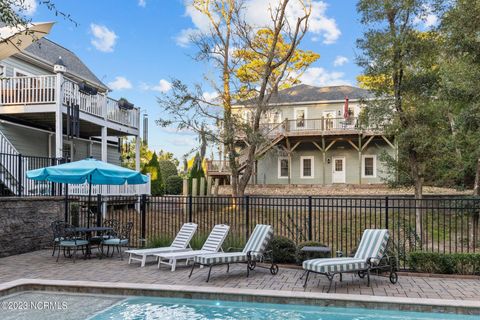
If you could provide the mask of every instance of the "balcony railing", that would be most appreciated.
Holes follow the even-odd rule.
[[[40,76],[18,77],[4,78],[0,79],[0,105],[27,105],[50,104],[56,103],[56,75],[42,75]],[[69,80],[65,79],[62,85],[63,95],[63,104],[74,103],[79,105],[80,111],[97,117],[104,118],[110,121],[135,128],[139,128],[140,112],[137,108],[130,110],[120,108],[117,101],[102,94],[92,95],[88,95],[80,92],[78,84]]]

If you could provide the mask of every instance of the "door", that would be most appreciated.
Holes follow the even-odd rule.
[[[334,129],[335,113],[334,111],[326,111],[323,113],[324,121],[324,130],[328,131]]]
[[[294,109],[295,125],[295,129],[298,130],[303,130],[307,129],[306,123],[307,115],[307,109],[305,108],[296,108]]]
[[[346,181],[345,157],[334,157],[332,160],[332,183],[345,183]]]

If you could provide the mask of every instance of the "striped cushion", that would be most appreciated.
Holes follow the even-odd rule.
[[[333,258],[325,259],[319,258],[321,259],[316,259],[308,260],[303,262],[303,269],[321,273],[328,273],[349,272],[357,270],[363,270],[367,268],[366,260],[355,258]]]
[[[185,223],[180,230],[171,245],[171,247],[175,248],[184,249],[187,247],[197,228],[197,224],[193,223]]]
[[[195,257],[195,262],[206,265],[224,263],[233,263],[246,262],[248,259],[247,254],[250,250],[261,254],[252,254],[257,257],[264,252],[269,242],[273,236],[273,228],[269,225],[264,225],[258,224],[255,228],[250,237],[242,252],[224,253],[220,253],[204,255]]]
[[[102,241],[103,244],[106,245],[124,245],[128,244],[129,240],[128,239],[124,239],[112,238],[111,239],[107,239]]]
[[[226,253],[210,254],[198,256],[195,257],[195,262],[198,263],[205,265],[217,264],[226,263],[233,263],[246,262],[247,260],[247,256],[245,253],[241,252],[234,252],[230,253]]]
[[[386,229],[366,229],[363,234],[361,241],[358,247],[354,258],[361,259],[365,260],[369,258],[375,258],[371,261],[376,264],[383,256],[386,250],[389,237],[389,231]]]
[[[230,227],[226,225],[215,225],[213,229],[204,244],[201,250],[206,251],[216,252],[219,251],[228,233]]]
[[[86,240],[63,240],[58,244],[61,246],[70,247],[79,246],[83,246],[88,245],[89,242]]]
[[[268,244],[273,236],[273,228],[269,225],[257,224],[243,250],[244,253],[248,253],[249,251],[260,252],[264,252]]]

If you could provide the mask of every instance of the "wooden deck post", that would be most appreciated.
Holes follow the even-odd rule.
[[[362,169],[363,171],[362,164],[362,138],[361,134],[359,134],[358,139],[358,153],[359,169],[359,173],[358,177],[359,185],[363,184],[362,183]]]
[[[327,185],[326,184],[326,175],[325,177],[326,172],[325,168],[326,164],[326,155],[325,142],[325,138],[322,134],[322,147],[323,165],[322,182],[323,186]]]

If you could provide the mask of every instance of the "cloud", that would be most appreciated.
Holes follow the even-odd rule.
[[[182,47],[188,47],[191,41],[191,38],[197,34],[201,33],[199,29],[188,28],[186,29],[181,30],[180,34],[175,37],[175,40],[176,44]]]
[[[430,28],[436,25],[437,25],[439,18],[433,13],[433,9],[429,6],[425,5],[423,8],[424,12],[422,14],[415,17],[413,22],[416,24],[421,24],[425,28]]]
[[[132,89],[132,85],[130,81],[124,77],[121,76],[117,76],[114,81],[108,83],[108,85],[111,89],[116,90]]]
[[[309,67],[305,72],[300,78],[301,82],[308,85],[319,86],[345,85],[350,85],[350,81],[343,79],[345,73],[341,72],[335,72],[337,71],[330,72],[320,67]]]
[[[214,102],[214,101],[218,96],[218,92],[214,91],[215,92],[204,92],[203,94],[203,98],[206,100],[204,101],[210,102]]]
[[[111,30],[110,30],[105,26],[92,23],[90,26],[91,33],[92,33],[94,38],[91,40],[91,44],[98,50],[104,52],[112,52],[117,40],[118,36]]]
[[[15,0],[13,6],[14,9],[18,12],[27,16],[32,16],[36,13],[37,7],[37,1],[35,0]]]
[[[331,44],[337,41],[341,34],[341,32],[336,23],[335,19],[328,17],[326,13],[328,5],[323,1],[317,0],[313,0],[311,14],[309,20],[309,33],[312,33],[312,41],[318,41],[322,39],[324,44]],[[245,8],[244,12],[245,20],[250,24],[257,27],[265,27],[270,26],[272,22],[270,18],[269,8],[277,5],[277,0],[245,0],[244,6]],[[197,32],[202,32],[204,33],[209,31],[210,25],[208,18],[193,7],[192,2],[187,0],[185,3],[185,16],[190,18],[195,28],[183,29],[176,38],[178,46],[187,46],[191,39],[187,36]],[[298,17],[304,14],[300,1],[292,1],[288,3],[287,12],[287,18],[292,26]]]
[[[146,0],[138,0],[138,5],[141,7],[146,7]]]
[[[336,56],[336,57],[333,64],[335,66],[341,66],[349,62],[349,59],[347,57],[343,56]]]
[[[170,82],[164,79],[161,79],[157,85],[150,85],[145,83],[141,83],[140,86],[141,89],[147,91],[155,91],[163,93],[165,93],[169,91],[171,89],[172,85]]]

